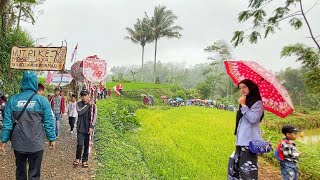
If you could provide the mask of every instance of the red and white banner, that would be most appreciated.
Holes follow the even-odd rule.
[[[72,76],[76,81],[85,82],[83,81],[96,82],[100,82],[104,80],[107,76],[107,65],[106,61],[99,59],[95,54],[94,56],[90,56],[85,59],[81,61],[79,61],[73,64],[71,68],[72,72]]]
[[[115,91],[117,96],[120,96],[121,95],[120,90],[121,88],[122,90],[122,85],[120,84],[118,85],[117,85],[113,87]]]
[[[99,59],[96,55],[94,56],[90,56],[83,60],[83,74],[85,78],[89,81],[94,82],[100,82],[104,80],[107,76],[107,65],[106,61]]]
[[[50,84],[50,83],[52,79],[52,72],[50,71],[49,70],[46,78],[46,83],[49,84]]]

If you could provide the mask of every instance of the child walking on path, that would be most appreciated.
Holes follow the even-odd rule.
[[[70,129],[70,133],[71,133],[75,132],[73,131],[74,129],[75,121],[78,115],[76,105],[77,107],[77,96],[74,94],[72,94],[71,97],[71,102],[69,103],[67,107],[68,111],[69,121]]]
[[[297,133],[301,131],[290,125],[283,126],[282,131],[282,132],[285,136],[279,145],[278,153],[279,153],[280,162],[280,166],[282,178],[284,180],[297,180],[298,178],[298,169],[297,165],[299,158],[300,153],[299,152],[296,147],[295,143],[293,142],[297,137]]]

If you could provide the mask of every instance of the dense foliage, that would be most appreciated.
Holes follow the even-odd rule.
[[[0,78],[4,83],[4,92],[7,94],[13,94],[19,91],[20,89],[20,80],[22,77],[22,70],[18,70],[12,69],[10,67],[10,60],[11,48],[14,46],[32,46],[32,40],[30,36],[24,31],[20,29],[16,29],[18,30],[12,30],[8,32],[6,36],[0,36],[0,68],[1,72],[0,74]]]
[[[98,117],[97,124],[95,130],[95,145],[97,154],[95,160],[97,161],[96,176],[97,179],[153,179],[152,173],[150,172],[145,163],[142,155],[139,149],[138,149],[129,141],[125,132],[123,128],[130,127],[123,124],[123,126],[117,123],[125,119],[120,117],[124,109],[125,112],[128,107],[135,107],[139,106],[138,103],[127,101],[123,99],[119,99],[107,100],[101,100],[97,102],[98,110]],[[114,112],[118,114],[117,120],[112,119],[110,112]],[[117,106],[124,108],[114,108]]]

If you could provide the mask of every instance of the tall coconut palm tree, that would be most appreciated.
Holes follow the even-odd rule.
[[[150,19],[146,13],[146,17],[150,20],[150,23],[152,30],[153,37],[155,42],[154,61],[154,71],[153,75],[154,81],[155,83],[156,77],[156,70],[157,50],[157,44],[159,39],[163,37],[172,38],[180,38],[181,36],[182,35],[178,32],[183,29],[182,27],[175,25],[174,26],[175,21],[178,17],[170,10],[167,9],[166,6],[159,6],[161,5],[154,7],[154,13],[152,18]]]
[[[150,24],[148,19],[146,18],[141,19],[143,20],[137,19],[137,24],[134,24],[134,28],[133,29],[128,27],[126,27],[126,31],[128,32],[129,36],[127,36],[124,38],[130,40],[134,43],[139,43],[142,47],[142,64],[141,68],[142,74],[142,82],[143,80],[143,76],[144,58],[144,48],[147,42],[148,43],[149,43],[153,41],[152,30],[150,27]]]

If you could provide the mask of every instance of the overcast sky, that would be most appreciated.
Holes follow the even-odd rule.
[[[200,63],[208,62],[207,58],[210,54],[204,52],[203,49],[218,40],[224,40],[230,42],[234,31],[244,29],[251,26],[248,24],[237,24],[237,18],[238,14],[241,10],[245,10],[248,4],[248,0],[134,0],[48,0],[39,8],[43,10],[43,15],[37,17],[35,25],[24,24],[24,26],[34,39],[39,38],[40,44],[45,45],[52,43],[53,46],[61,46],[61,41],[66,40],[68,44],[67,67],[70,67],[70,60],[72,51],[78,42],[78,48],[77,59],[82,60],[88,56],[96,54],[102,59],[108,61],[108,67],[124,65],[141,64],[141,46],[124,39],[127,34],[124,27],[132,27],[137,18],[142,18],[145,11],[151,16],[155,6],[162,5],[173,11],[178,17],[176,24],[183,27],[182,35],[182,39],[161,39],[158,43],[158,54],[157,59],[163,62],[183,62],[188,65],[192,65]],[[290,67],[299,67],[299,63],[295,62],[294,58],[286,59],[280,59],[280,51],[283,46],[292,43],[303,42],[313,46],[312,41],[308,38],[309,34],[306,28],[296,31],[284,24],[281,31],[256,44],[251,45],[247,42],[233,50],[234,59],[239,60],[254,60],[270,70],[277,71]],[[310,23],[313,28],[315,35],[320,35],[320,25],[319,16],[320,4],[307,15],[310,19]],[[154,43],[146,44],[145,55],[145,61],[153,61],[154,47]],[[306,8],[311,7],[315,0],[303,1]]]

